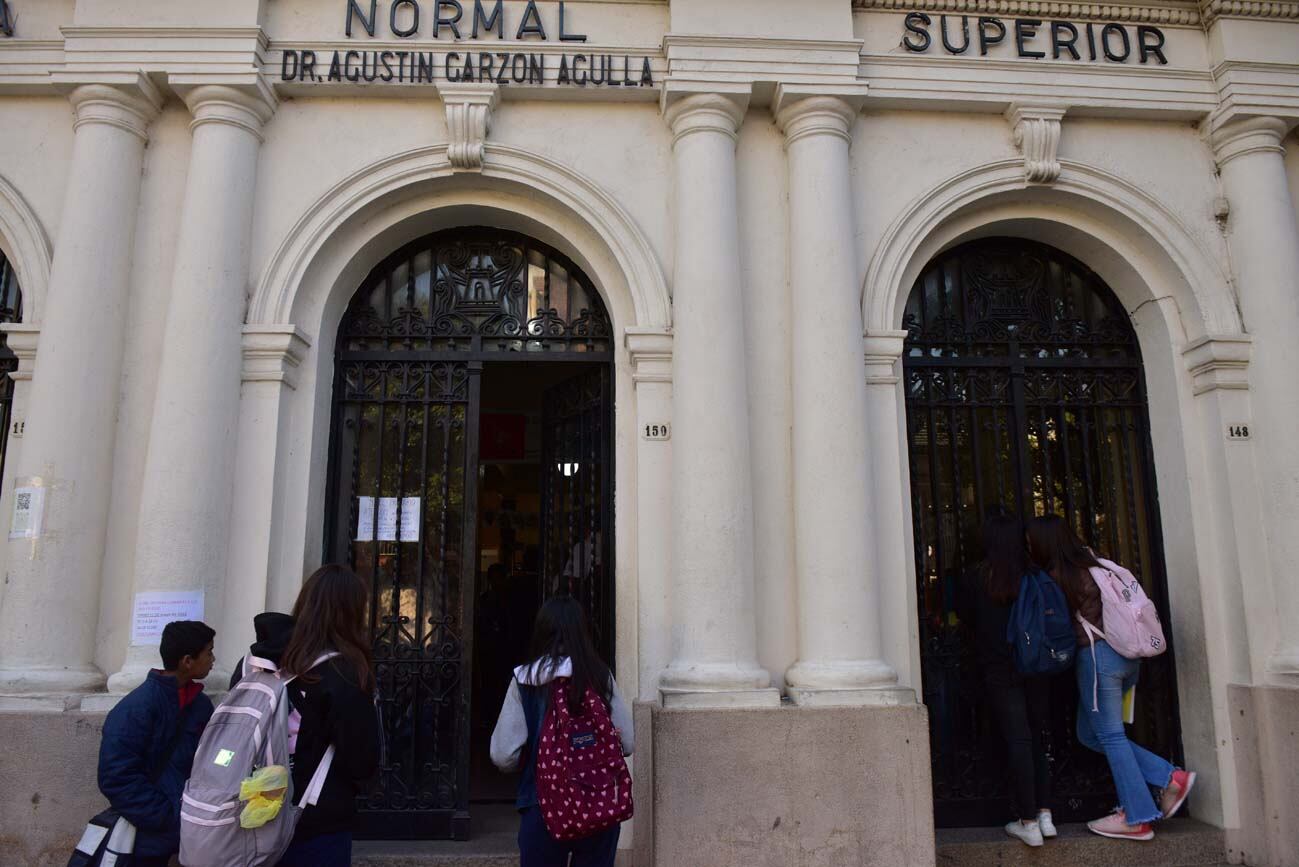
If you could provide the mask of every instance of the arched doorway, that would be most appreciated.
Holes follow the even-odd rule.
[[[601,652],[613,657],[612,327],[592,282],[560,252],[520,234],[480,226],[436,233],[407,244],[377,265],[356,290],[342,318],[337,339],[324,558],[348,563],[371,582],[370,618],[387,747],[379,781],[361,801],[365,834],[386,837],[468,837],[471,803],[513,800],[512,782],[491,769],[486,745],[513,666],[522,662],[532,618],[543,597],[562,588],[577,594],[587,608]]]
[[[6,336],[0,333],[0,475],[2,477],[10,432],[14,391],[14,383],[10,375],[18,370],[18,359],[8,345]],[[0,251],[0,323],[22,322],[22,296],[16,273],[4,254]]]
[[[924,697],[930,716],[936,823],[942,826],[994,825],[1006,821],[1008,810],[1000,736],[982,702],[979,676],[956,606],[956,586],[980,560],[979,528],[986,510],[999,504],[1026,518],[1051,511],[1065,515],[1083,539],[1137,573],[1167,621],[1167,593],[1141,353],[1127,313],[1101,279],[1083,264],[1050,246],[1016,238],[984,238],[943,251],[922,270],[906,305],[905,391]],[[1071,675],[1063,675],[1053,688],[1053,721],[1048,735],[1058,816],[1065,821],[1096,817],[1112,807],[1114,796],[1105,759],[1076,744],[1073,727],[1076,699]],[[1137,696],[1134,737],[1163,755],[1181,753],[1172,653],[1146,663]]]

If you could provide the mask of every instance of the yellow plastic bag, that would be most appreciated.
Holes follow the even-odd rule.
[[[288,769],[279,765],[272,765],[258,769],[248,778],[241,782],[239,800],[247,802],[240,815],[240,826],[245,829],[253,829],[261,827],[276,817],[282,808],[290,778]]]

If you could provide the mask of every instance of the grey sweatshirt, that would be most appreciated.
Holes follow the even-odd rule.
[[[527,723],[519,690],[519,685],[540,686],[550,682],[557,677],[571,676],[572,670],[570,659],[565,658],[552,668],[536,664],[516,668],[491,739],[490,754],[493,763],[503,771],[509,772],[518,769],[522,752],[528,741]],[[618,731],[624,756],[631,755],[634,748],[634,736],[633,723],[629,705],[620,692],[616,682],[612,683],[611,721]]]

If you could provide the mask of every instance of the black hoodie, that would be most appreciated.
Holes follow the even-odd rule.
[[[373,698],[362,691],[346,660],[337,656],[312,672],[318,678],[311,683],[296,678],[288,688],[290,703],[301,715],[302,720],[292,764],[294,792],[300,793],[305,790],[316,767],[331,743],[335,746],[335,756],[318,803],[304,811],[295,834],[295,842],[326,834],[352,830],[356,811],[356,800],[378,768],[380,753],[380,728]],[[264,612],[253,619],[257,640],[250,648],[250,654],[278,664],[292,634],[294,618],[278,612]],[[231,679],[232,689],[242,674],[242,659]]]

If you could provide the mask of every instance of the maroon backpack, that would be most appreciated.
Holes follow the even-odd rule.
[[[633,813],[630,773],[622,754],[620,737],[610,718],[605,702],[594,690],[587,688],[582,715],[571,715],[566,695],[569,678],[556,678],[552,685],[549,704],[537,741],[536,764],[536,786],[540,809],[550,835],[557,840],[572,840],[592,836],[631,818]]]

